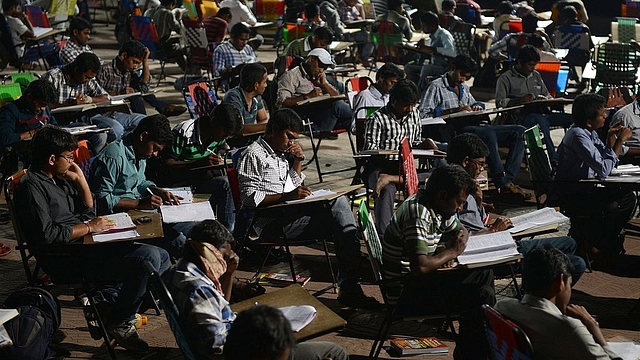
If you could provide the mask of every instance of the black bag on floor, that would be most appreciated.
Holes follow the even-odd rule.
[[[16,308],[20,314],[4,324],[7,331],[13,342],[13,346],[0,349],[0,359],[40,360],[49,358],[51,351],[49,347],[54,335],[61,323],[61,311],[58,299],[44,289],[33,287],[28,287],[11,294],[3,304],[3,308]]]

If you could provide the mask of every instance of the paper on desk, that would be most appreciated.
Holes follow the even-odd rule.
[[[429,118],[421,119],[421,125],[435,125],[446,124],[446,121],[440,117],[435,117],[437,118]]]
[[[13,345],[13,343],[4,325],[0,324],[0,348],[9,347]]]
[[[112,228],[101,233],[102,234],[120,232],[131,230],[135,230],[136,226],[133,222],[130,216],[126,213],[117,213],[101,216],[107,219],[107,221],[114,223],[115,227]]]
[[[0,309],[0,325],[1,325],[15,317],[19,315],[19,312],[15,309]]]
[[[94,242],[107,242],[117,240],[134,238],[140,236],[136,230],[128,230],[128,231],[94,234],[93,239]]]
[[[569,219],[561,213],[552,208],[547,207],[547,208],[540,209],[535,211],[511,218],[513,227],[507,230],[512,234],[536,227],[559,223]]]
[[[131,97],[137,96],[141,96],[143,94],[140,92],[135,92],[131,93],[119,95],[116,95],[110,96],[111,103],[113,104],[114,102],[130,98]]]
[[[640,359],[640,346],[632,342],[608,342],[609,348],[615,352],[619,356],[624,360],[636,360]]]
[[[34,27],[33,26],[33,31],[34,37],[39,37],[53,30],[53,28]]]
[[[211,202],[205,201],[203,202],[186,204],[176,205],[164,205],[160,207],[164,224],[165,223],[174,223],[192,221],[215,220],[215,216],[211,207]]]
[[[178,187],[176,188],[162,188],[165,190],[177,196],[182,197],[182,200],[180,200],[180,204],[188,204],[193,202],[193,195],[192,191],[190,187]]]
[[[617,175],[635,173],[640,173],[640,166],[635,165],[631,164],[626,164],[624,165],[620,165],[612,170],[610,174],[611,175]]]
[[[298,332],[306,326],[313,321],[317,314],[316,310],[313,306],[307,305],[300,305],[298,306],[290,306],[279,308],[279,309],[283,314],[285,318],[289,321],[294,332]]]
[[[494,261],[508,258],[519,254],[514,240],[509,232],[503,231],[502,232],[473,236],[470,237],[464,252],[457,257],[458,263],[462,265],[466,265],[478,263]]]
[[[287,202],[284,203],[290,204],[308,200],[321,197],[334,195],[337,193],[326,189],[319,189],[321,190],[316,190],[312,192],[312,194],[302,199],[285,201]]]

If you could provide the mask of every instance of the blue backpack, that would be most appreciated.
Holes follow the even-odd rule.
[[[49,358],[51,354],[49,346],[61,322],[61,311],[58,299],[46,290],[35,287],[28,287],[11,294],[3,304],[3,308],[16,308],[20,315],[5,323],[4,325],[13,343],[11,347],[0,349],[0,359],[40,360]]]

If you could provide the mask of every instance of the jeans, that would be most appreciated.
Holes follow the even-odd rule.
[[[163,223],[164,238],[159,243],[173,258],[178,259],[182,257],[182,249],[192,229],[197,223],[193,221],[187,221],[189,222],[169,223]]]
[[[89,133],[78,136],[79,140],[87,140],[89,148],[92,156],[97,156],[100,151],[106,146],[107,142],[107,133]],[[86,126],[86,124],[82,122],[76,122],[63,126],[71,128],[74,127]]]
[[[129,131],[134,129],[142,119],[147,116],[144,114],[136,114],[138,113],[128,114],[116,112],[110,117],[100,114],[93,116],[90,120],[91,123],[96,125],[100,128],[105,128],[110,127],[111,129],[108,133],[107,139],[109,143],[120,139],[126,131]]]
[[[373,44],[370,40],[370,34],[366,31],[361,31],[356,33],[350,34],[346,34],[345,37],[347,41],[352,41],[356,43],[358,48],[359,53],[362,60],[366,60],[372,57],[375,48]]]
[[[567,129],[574,122],[571,114],[560,113],[544,114],[532,113],[525,116],[518,124],[528,128],[532,127],[537,124],[538,124],[543,135],[543,140],[546,146],[548,155],[551,162],[557,163],[558,158],[553,141],[550,134],[550,126],[560,126]]]
[[[131,111],[138,114],[146,114],[146,108],[144,102],[148,103],[155,109],[160,113],[164,113],[167,107],[167,103],[159,99],[153,94],[149,94],[141,97],[136,97],[129,99],[130,103]]]
[[[568,236],[561,236],[563,237],[544,238],[525,240],[520,240],[516,241],[518,246],[518,251],[524,256],[531,250],[535,248],[541,248],[548,244],[559,250],[567,256],[571,262],[574,268],[574,271],[572,275],[572,286],[574,286],[585,272],[586,267],[586,263],[581,257],[576,255],[577,247],[577,242],[572,238]]]
[[[153,245],[138,243],[120,243],[116,244],[105,244],[84,246],[68,245],[67,246],[76,248],[77,252],[73,258],[78,262],[71,261],[67,258],[46,257],[37,259],[42,266],[43,270],[55,280],[56,278],[69,279],[69,276],[80,274],[89,282],[121,282],[117,296],[109,295],[105,298],[115,298],[110,324],[117,324],[132,318],[137,311],[147,291],[148,274],[144,266],[144,261],[148,260],[160,274],[164,273],[170,266],[169,254],[161,248]]]
[[[350,359],[348,353],[339,345],[332,342],[318,341],[304,341],[306,342],[299,343],[293,346],[290,353],[289,360],[314,360],[321,359],[344,360]]]
[[[308,116],[309,120],[313,122],[312,127],[312,131],[326,132],[331,131],[334,129],[349,129],[351,124],[352,115],[352,111],[349,105],[343,101],[336,101],[330,106],[325,106],[321,108],[317,107],[313,107],[304,111]]]
[[[487,162],[489,169],[489,176],[493,179],[494,183],[497,188],[502,188],[513,181],[519,172],[524,154],[524,148],[523,135],[525,128],[519,125],[487,125],[483,126],[467,126],[461,129],[464,132],[469,132],[477,134],[483,141],[489,149],[489,155],[487,158]],[[508,147],[509,149],[505,165],[503,165],[498,149],[498,145]]]

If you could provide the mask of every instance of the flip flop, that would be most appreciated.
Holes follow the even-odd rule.
[[[8,246],[2,243],[0,243],[0,257],[8,254],[11,252],[11,248]]]

